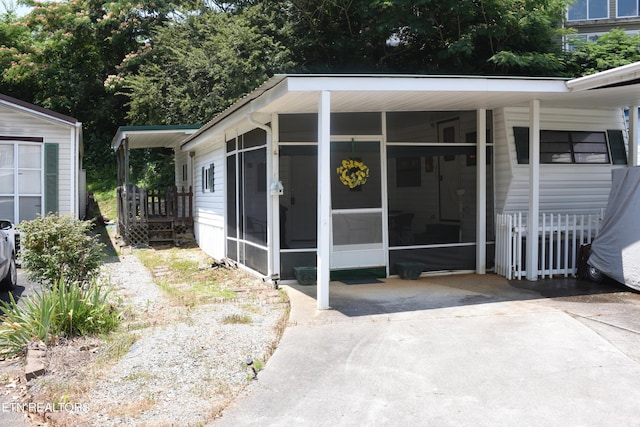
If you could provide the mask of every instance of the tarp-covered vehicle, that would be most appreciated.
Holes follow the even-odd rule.
[[[593,280],[601,279],[605,275],[633,289],[640,290],[640,167],[631,167],[612,170],[612,185],[607,207],[599,233],[591,244],[591,252],[587,262],[588,266],[585,275]]]

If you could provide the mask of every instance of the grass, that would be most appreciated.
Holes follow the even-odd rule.
[[[11,299],[9,303],[2,301],[0,305],[0,310],[6,317],[0,325],[0,355],[11,357],[17,355],[24,354],[29,343],[34,340],[38,340],[48,344],[56,341],[60,336],[68,337],[81,336],[110,332],[118,327],[120,319],[120,313],[116,311],[116,305],[110,300],[108,289],[96,283],[83,287],[73,284],[68,285],[62,281],[52,288],[39,291],[35,291],[33,295],[23,300],[23,304],[18,305],[9,293]]]
[[[200,304],[233,299],[236,295],[234,291],[223,283],[228,279],[228,272],[219,270],[213,270],[209,267],[213,261],[198,249],[172,248],[170,249],[155,250],[153,249],[136,251],[136,254],[146,268],[150,270],[154,276],[154,281],[174,302],[187,307],[193,307]]]
[[[117,216],[116,189],[115,188],[107,190],[93,190],[94,199],[97,204],[100,215],[110,220],[115,221]]]
[[[60,362],[73,367],[65,376],[47,375],[37,380],[41,385],[41,391],[33,397],[39,401],[82,401],[94,384],[102,378],[129,352],[136,341],[155,326],[167,322],[191,322],[192,307],[213,302],[232,301],[237,304],[238,314],[228,316],[222,321],[229,325],[249,325],[260,311],[253,305],[259,301],[250,282],[255,279],[238,270],[210,269],[213,260],[197,248],[179,248],[156,250],[136,249],[133,253],[153,275],[155,283],[164,291],[171,301],[180,304],[159,313],[148,313],[144,310],[133,310],[122,306],[120,316],[122,324],[114,331],[100,336],[101,342],[93,357],[74,362],[74,354],[88,356],[88,352],[68,352],[66,359],[62,352]],[[211,410],[212,418],[233,398],[230,386],[213,375],[202,383],[209,389],[216,403]],[[285,314],[275,327],[278,337],[259,359],[254,359],[253,368],[258,372],[263,369],[265,362],[271,356],[286,325],[289,307],[286,292],[280,288],[274,304],[284,304]],[[126,403],[123,407],[119,407],[117,415],[135,417],[140,413],[152,409],[156,402],[152,396],[142,389],[139,398]],[[152,372],[142,371],[127,376],[125,380],[131,382],[151,380]],[[273,301],[272,295],[268,301]]]
[[[99,361],[98,361],[100,365],[104,365],[114,363],[121,359],[125,355],[127,354],[138,338],[136,335],[128,331],[120,330],[113,333],[106,337],[105,350],[101,355]]]
[[[253,322],[250,316],[245,314],[232,314],[234,315],[229,315],[224,317],[221,322],[221,323],[226,324],[250,324]]]

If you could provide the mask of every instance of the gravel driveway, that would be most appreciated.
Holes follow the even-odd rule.
[[[109,277],[127,312],[135,314],[124,324],[136,341],[117,362],[101,361],[101,356],[107,351],[105,342],[97,339],[79,339],[49,348],[47,374],[30,382],[28,391],[31,402],[48,403],[54,395],[78,407],[78,411],[63,411],[46,415],[61,425],[128,426],[155,425],[194,426],[209,422],[252,381],[253,372],[246,359],[265,360],[272,353],[280,334],[279,327],[288,307],[278,292],[260,280],[237,271],[238,281],[234,286],[236,298],[186,306],[172,300],[155,284],[153,274],[144,267],[135,254],[127,254],[109,259],[104,265],[104,275]],[[222,322],[232,316],[249,317],[250,321],[241,324]],[[202,266],[210,269],[210,263]],[[30,421],[41,422],[41,418]]]

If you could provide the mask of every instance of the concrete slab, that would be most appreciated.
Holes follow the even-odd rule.
[[[331,311],[317,311],[312,287],[286,287],[292,302],[291,321],[277,350],[243,397],[226,410],[215,426],[276,426],[307,425],[311,426],[362,425],[543,425],[548,426],[585,425],[633,425],[640,418],[640,362],[628,354],[634,346],[622,350],[604,334],[592,328],[574,314],[563,310],[561,300],[551,300],[535,290],[517,288],[494,275],[480,276],[469,275],[422,279],[418,281],[364,285],[331,284]],[[640,308],[640,299],[631,295],[630,307]]]

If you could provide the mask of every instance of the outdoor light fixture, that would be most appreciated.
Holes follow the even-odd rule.
[[[271,195],[283,195],[284,190],[283,185],[281,181],[273,181],[270,187],[270,191]]]

